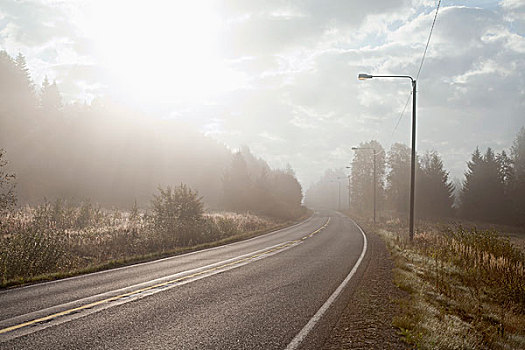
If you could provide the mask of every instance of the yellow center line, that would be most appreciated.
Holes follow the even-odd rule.
[[[0,334],[9,332],[35,324],[48,321],[62,316],[66,316],[70,314],[122,299],[134,295],[180,282],[205,274],[209,273],[232,266],[241,264],[247,261],[256,259],[261,256],[269,254],[276,251],[281,250],[287,247],[301,242],[311,237],[326,228],[330,221],[330,216],[323,226],[298,240],[291,241],[253,255],[218,266],[175,279],[139,289],[104,299],[84,305],[74,308],[66,310],[46,316],[5,328],[0,329]]]

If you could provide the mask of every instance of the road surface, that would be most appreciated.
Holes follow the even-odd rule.
[[[351,220],[335,212],[320,212],[298,225],[248,240],[193,253],[57,281],[0,291],[0,349],[287,349],[314,349],[320,346],[336,320],[345,300],[359,281],[359,265],[366,251],[366,236]]]

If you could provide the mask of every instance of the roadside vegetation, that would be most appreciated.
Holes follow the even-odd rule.
[[[86,200],[77,204],[60,199],[35,206],[16,207],[15,176],[6,170],[7,163],[4,151],[0,150],[0,288],[34,281],[55,279],[151,259],[214,246],[247,238],[289,224],[291,217],[279,218],[243,213],[225,212],[205,213],[202,197],[185,184],[174,187],[159,188],[158,193],[153,196],[148,210],[139,210],[135,201],[131,210],[105,209]],[[296,220],[307,211],[303,209],[292,218]]]
[[[510,149],[496,153],[489,147],[483,152],[476,148],[467,164],[464,181],[451,182],[438,152],[433,150],[417,157],[416,168],[416,231],[412,243],[408,238],[408,224],[411,148],[401,144],[393,144],[388,152],[376,140],[360,144],[351,165],[352,172],[348,179],[350,203],[348,213],[369,233],[379,234],[386,242],[395,263],[394,278],[396,285],[407,293],[407,298],[399,301],[402,311],[393,321],[403,338],[412,346],[419,349],[525,349],[525,127],[518,132]],[[333,178],[342,178],[341,174],[327,172],[326,176],[306,193],[306,202],[312,205],[338,207]],[[376,223],[372,220],[374,215],[374,191],[375,195]]]
[[[0,287],[33,281],[60,278],[80,273],[94,271],[158,257],[167,256],[235,241],[259,234],[284,225],[285,221],[262,217],[247,213],[239,214],[230,212],[204,213],[202,203],[195,193],[185,185],[173,189],[169,188],[163,190],[153,199],[151,212],[141,211],[134,206],[129,212],[116,209],[107,210],[86,201],[77,206],[63,200],[47,202],[35,207],[25,207],[5,215],[0,223]]]
[[[246,146],[234,152],[186,124],[175,119],[161,120],[127,108],[108,98],[96,98],[89,103],[63,103],[58,84],[45,78],[40,86],[34,84],[23,54],[12,57],[5,51],[0,51],[0,96],[0,218],[0,287],[37,280],[58,278],[226,243],[252,236],[294,222],[307,213],[302,204],[302,189],[291,167],[272,169],[264,160],[253,155]]]
[[[525,252],[504,235],[494,229],[479,229],[452,224],[421,222],[413,241],[409,241],[405,225],[398,219],[385,220],[375,224],[365,218],[354,216],[367,232],[379,234],[386,242],[395,263],[394,281],[397,286],[408,293],[405,299],[395,301],[401,304],[402,313],[394,318],[393,322],[406,342],[419,349],[512,349],[525,348]],[[521,240],[525,241],[525,232],[517,227],[514,237],[521,236]]]

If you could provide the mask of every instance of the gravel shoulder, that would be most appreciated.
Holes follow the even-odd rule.
[[[338,321],[334,327],[330,335],[326,340],[322,348],[326,350],[343,349],[407,349],[411,348],[401,339],[396,328],[392,324],[392,320],[395,316],[400,314],[400,306],[395,301],[407,297],[407,294],[396,287],[393,281],[393,273],[394,263],[390,258],[390,254],[383,240],[376,234],[367,232],[368,246],[368,253],[363,262],[366,267],[361,277],[361,281],[355,291],[350,297]]]

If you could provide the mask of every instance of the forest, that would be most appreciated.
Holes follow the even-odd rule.
[[[24,56],[20,54],[14,58],[1,50],[0,55],[0,287],[64,277],[224,244],[247,238],[282,227],[304,216],[302,189],[290,165],[285,169],[272,169],[266,161],[253,155],[246,146],[235,152],[176,119],[161,119],[129,108],[105,98],[96,98],[90,103],[64,103],[57,83],[46,78],[39,87],[33,83]]]
[[[0,54],[0,149],[5,173],[16,176],[0,190],[8,192],[14,184],[18,206],[40,204],[45,199],[51,202],[61,198],[75,204],[90,201],[107,208],[116,207],[129,210],[135,202],[139,208],[148,208],[153,195],[159,188],[183,184],[198,192],[208,210],[228,210],[254,213],[284,219],[291,219],[302,215],[302,189],[290,166],[283,170],[270,168],[265,161],[254,156],[246,146],[236,152],[175,119],[163,119],[130,109],[107,98],[96,98],[90,103],[64,103],[56,82],[51,82],[46,78],[40,86],[34,85],[23,54],[12,57],[3,50]]]
[[[475,148],[467,165],[464,182],[453,184],[438,152],[434,150],[417,155],[415,213],[417,219],[446,219],[459,218],[471,221],[504,224],[525,225],[525,128],[520,128],[508,153],[505,149],[496,154],[492,148],[482,150]],[[347,208],[359,215],[373,216],[374,186],[376,193],[376,208],[378,215],[407,217],[409,208],[409,195],[411,150],[407,145],[396,143],[387,152],[378,141],[373,140],[360,144],[351,163],[351,173],[347,177],[343,170],[330,170],[313,186],[305,194],[305,204],[313,206],[335,207],[339,205],[334,198],[337,190],[333,182],[339,182],[343,189],[342,194],[343,208]],[[374,184],[374,153],[375,159],[376,182]]]

